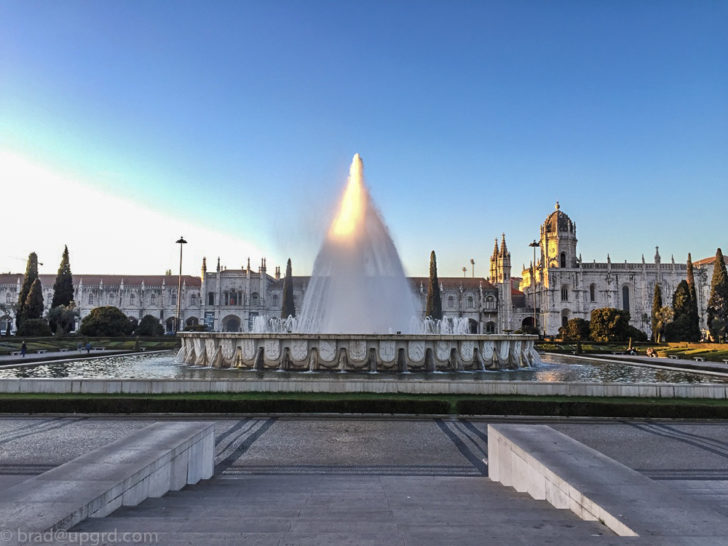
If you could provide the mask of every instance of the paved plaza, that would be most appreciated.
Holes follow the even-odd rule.
[[[487,424],[506,420],[490,420],[329,417],[214,418],[216,432],[215,477],[134,507],[123,507],[104,519],[87,519],[72,530],[80,532],[151,532],[158,544],[615,544],[625,542],[599,523],[583,521],[567,510],[559,510],[487,479]],[[517,422],[542,422],[644,474],[689,495],[728,516],[728,424],[715,422],[522,419]],[[45,471],[160,420],[155,417],[5,417],[0,420],[0,489]]]

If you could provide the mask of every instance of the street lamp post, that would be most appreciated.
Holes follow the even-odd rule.
[[[464,265],[462,268],[464,278],[466,277],[466,273],[467,269]]]
[[[180,257],[179,266],[178,287],[177,300],[175,320],[175,334],[179,329],[180,317],[181,295],[181,291],[182,281],[181,277],[182,273],[182,259],[183,245],[188,242],[182,236],[175,242],[180,245]]]
[[[472,276],[474,279],[474,267],[475,263],[474,258],[471,258],[470,260],[472,271]]]
[[[533,324],[534,328],[537,328],[536,323],[536,256],[535,252],[537,247],[540,247],[540,243],[535,240],[528,245],[533,249],[532,275],[531,283],[533,294]]]

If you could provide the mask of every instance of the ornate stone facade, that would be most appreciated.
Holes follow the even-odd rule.
[[[553,336],[568,319],[578,317],[589,320],[592,309],[611,307],[629,310],[632,324],[649,334],[652,300],[655,283],[661,284],[664,304],[669,306],[675,288],[686,276],[686,263],[662,263],[658,248],[652,262],[625,263],[613,262],[608,253],[606,262],[583,262],[577,251],[576,224],[562,211],[557,203],[556,210],[549,215],[541,226],[536,266],[523,269],[522,277],[511,277],[511,258],[504,235],[496,241],[490,260],[490,278],[456,277],[440,277],[443,315],[447,318],[466,319],[469,332],[483,334],[517,331],[535,322],[540,333]],[[184,325],[206,324],[215,331],[236,332],[252,332],[257,317],[280,317],[283,283],[278,266],[273,277],[267,273],[266,260],[262,260],[257,272],[252,270],[249,258],[246,266],[236,269],[221,267],[219,257],[215,271],[208,271],[204,258],[200,277],[183,276],[180,319]],[[169,332],[173,331],[177,297],[177,276],[73,275],[76,301],[82,319],[96,306],[113,305],[137,319],[149,314],[159,318]],[[23,274],[2,274],[0,278],[0,331],[4,334],[8,321],[15,330],[13,308],[22,284]],[[709,295],[714,257],[695,261],[695,274],[702,328],[705,329],[705,312]],[[294,303],[299,310],[310,276],[295,276],[293,280]],[[424,310],[427,292],[428,278],[412,277],[410,283]],[[55,275],[40,275],[46,307],[50,304]]]
[[[685,263],[675,263],[674,258],[668,263],[662,263],[658,247],[652,263],[645,262],[644,256],[639,263],[613,262],[608,253],[606,262],[583,262],[577,251],[576,224],[561,210],[557,201],[555,211],[550,214],[541,226],[538,253],[535,266],[524,268],[520,288],[525,296],[525,308],[533,313],[533,304],[535,300],[537,328],[547,335],[555,335],[560,327],[571,318],[582,318],[589,321],[591,311],[598,308],[611,307],[629,311],[632,325],[650,334],[650,317],[655,284],[660,283],[664,305],[670,305],[673,293],[680,281],[686,278],[687,267]],[[704,288],[704,275],[696,270],[696,282],[700,299],[708,300]],[[522,323],[532,323],[532,318],[525,316]]]

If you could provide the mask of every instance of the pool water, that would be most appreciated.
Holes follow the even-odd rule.
[[[21,378],[87,378],[110,379],[233,379],[263,377],[324,377],[342,380],[352,376],[374,380],[443,379],[464,380],[462,379],[547,382],[608,383],[728,383],[728,378],[717,376],[636,366],[627,364],[585,362],[581,363],[567,362],[556,355],[546,355],[538,368],[507,371],[492,371],[416,373],[400,374],[392,372],[372,373],[340,373],[328,371],[314,372],[257,371],[233,369],[219,369],[192,367],[175,362],[174,352],[162,354],[118,355],[59,363],[0,369],[0,379]]]

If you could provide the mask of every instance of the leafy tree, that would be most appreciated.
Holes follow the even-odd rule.
[[[139,321],[136,317],[132,316],[128,316],[127,318],[128,324],[127,329],[130,333],[134,333],[138,327]]]
[[[27,298],[34,281],[38,279],[38,264],[37,255],[35,252],[31,252],[28,258],[22,287],[18,299],[16,310],[16,326],[19,328],[25,317],[25,306]]]
[[[158,318],[152,315],[145,315],[139,322],[135,332],[136,336],[160,336],[164,334],[164,328],[161,324]]]
[[[693,320],[693,304],[692,297],[688,281],[684,280],[679,283],[673,296],[673,310],[674,316],[673,321],[666,325],[665,330],[665,335],[668,340],[673,341],[699,341],[699,333]]]
[[[440,287],[437,272],[437,267],[435,251],[433,249],[430,256],[429,283],[426,304],[426,316],[436,320],[442,320],[442,309]]]
[[[664,341],[663,334],[668,324],[672,322],[674,318],[674,312],[672,308],[668,306],[665,306],[660,308],[656,315],[657,320],[654,335],[654,341],[660,343]]]
[[[628,337],[628,329],[630,317],[629,312],[613,308],[601,308],[592,310],[590,324],[590,337],[593,341],[600,342],[626,341]]]
[[[728,324],[728,276],[724,259],[721,249],[719,247],[716,254],[711,285],[711,292],[707,309],[707,322],[711,337],[715,341],[719,341],[725,335]]]
[[[652,340],[658,342],[658,315],[660,310],[663,306],[661,289],[660,285],[656,283],[654,290],[652,307],[651,314],[651,322]]]
[[[131,334],[131,325],[125,314],[119,308],[112,306],[101,306],[93,309],[82,321],[80,329],[80,333],[85,336],[100,337],[117,337]]]
[[[31,287],[25,302],[23,310],[23,320],[32,319],[37,319],[42,318],[44,308],[43,301],[42,287],[40,279],[36,278]]]
[[[49,311],[48,318],[50,329],[55,336],[62,336],[72,331],[74,328],[78,312],[75,308],[75,306],[72,301],[69,305],[61,305],[54,307]]]
[[[699,322],[698,302],[697,293],[694,276],[693,266],[690,253],[688,254],[687,269],[687,283],[690,291],[691,311],[689,316],[688,329],[689,341],[699,341],[701,337]]]
[[[562,336],[565,341],[584,341],[589,339],[590,331],[590,325],[589,321],[579,318],[574,318],[569,320],[563,330]]]
[[[285,278],[284,277],[283,288],[281,318],[285,319],[296,316],[295,304],[293,292],[293,285],[291,259],[289,258],[287,262]]]
[[[46,337],[52,335],[47,320],[40,318],[34,318],[32,319],[26,319],[22,321],[20,328],[19,327],[16,334],[17,336],[32,337]]]
[[[643,331],[631,325],[628,325],[627,330],[627,336],[633,340],[633,341],[642,342],[649,340],[647,334]]]
[[[67,246],[65,245],[60,266],[58,270],[56,279],[53,287],[54,293],[51,305],[51,309],[61,306],[67,306],[74,300],[74,292],[73,283],[69,260],[69,255]]]

